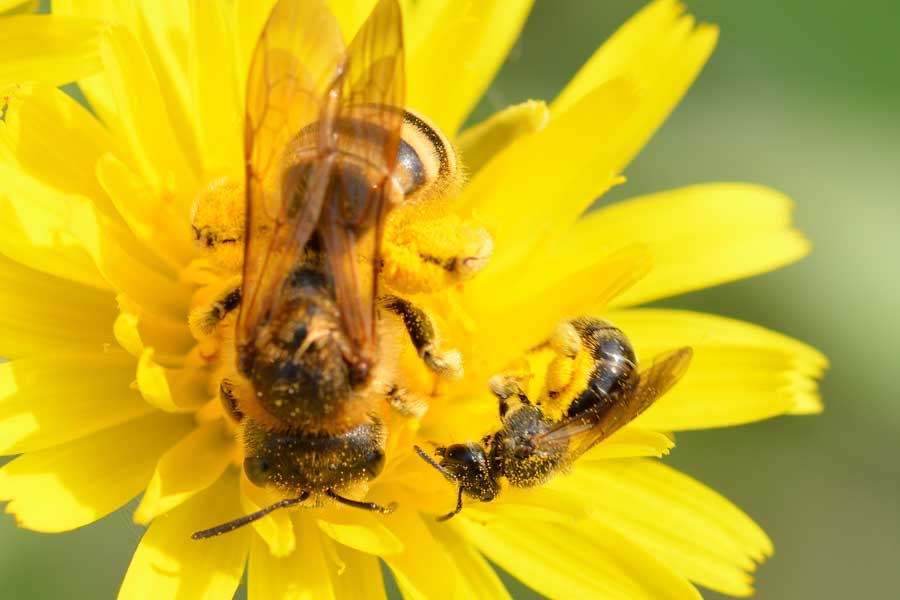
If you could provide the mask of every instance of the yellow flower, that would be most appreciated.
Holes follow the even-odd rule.
[[[247,565],[250,599],[384,596],[378,558],[384,559],[407,597],[501,598],[508,594],[485,557],[550,597],[696,598],[696,584],[738,596],[752,593],[750,571],[772,551],[769,539],[748,517],[714,492],[656,460],[674,445],[668,432],[739,424],[779,415],[819,412],[815,382],[827,361],[806,345],[746,323],[685,311],[633,308],[642,303],[774,269],[805,256],[809,245],[790,225],[790,201],[778,192],[755,185],[724,183],[699,185],[625,201],[585,214],[596,197],[620,182],[623,169],[672,110],[703,66],[717,41],[716,27],[696,24],[674,0],[653,1],[603,44],[553,103],[530,102],[510,108],[458,135],[459,128],[505,57],[530,9],[531,0],[406,2],[408,104],[434,120],[457,143],[471,178],[452,208],[489,228],[495,253],[486,270],[457,291],[426,299],[449,343],[463,352],[466,376],[432,390],[431,409],[421,423],[399,420],[390,433],[387,468],[371,487],[370,499],[400,502],[390,517],[334,507],[275,512],[248,527],[198,543],[189,534],[247,513],[271,500],[239,474],[240,447],[215,398],[220,374],[216,347],[199,345],[188,330],[188,313],[214,285],[191,243],[190,210],[196,196],[217,177],[242,181],[242,89],[253,45],[272,2],[133,2],[54,0],[52,16],[12,15],[0,19],[0,116],[0,355],[11,361],[0,365],[0,454],[22,454],[0,470],[0,496],[21,526],[44,532],[66,531],[93,522],[144,492],[135,520],[149,525],[121,586],[121,598],[223,598],[232,596]],[[486,391],[486,380],[570,315],[599,314],[623,328],[643,357],[688,344],[696,356],[684,380],[638,420],[582,457],[572,472],[536,489],[506,490],[494,503],[471,503],[452,521],[438,524],[433,515],[452,509],[454,490],[412,452],[413,444],[472,440],[498,426],[495,401]],[[372,1],[331,2],[347,38],[362,23]],[[54,86],[78,80],[94,115]],[[0,15],[33,3],[0,1]]]

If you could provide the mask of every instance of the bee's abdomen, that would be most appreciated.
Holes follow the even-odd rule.
[[[372,104],[356,106],[330,125],[338,135],[336,150],[339,162],[351,165],[359,172],[363,183],[373,183],[390,174],[407,200],[438,196],[452,189],[460,180],[460,168],[452,145],[442,132],[421,115],[409,110]],[[294,167],[308,171],[309,162],[319,158],[318,133],[321,123],[315,122],[303,128],[291,142],[286,153],[287,159]],[[395,162],[386,160],[386,148],[397,142]],[[397,124],[399,116],[399,140],[393,139],[397,132],[390,130]],[[297,179],[303,180],[302,173]]]
[[[241,372],[250,382],[255,392],[245,412],[253,419],[264,423],[273,430],[284,431],[294,430],[321,431],[345,429],[353,419],[347,414],[348,398],[352,392],[349,369],[335,335],[339,335],[340,318],[326,278],[312,267],[305,266],[298,269],[286,283],[282,299],[267,325],[268,334],[266,342],[241,351]]]
[[[567,415],[571,417],[582,413],[592,407],[610,402],[615,396],[629,389],[633,385],[636,372],[636,358],[630,342],[622,331],[606,322],[598,319],[585,318],[574,320],[573,324],[581,337],[583,346],[589,350],[595,363],[586,389],[573,400],[567,409]]]
[[[398,151],[396,175],[407,198],[419,195],[430,195],[433,191],[441,192],[453,185],[458,176],[458,166],[454,150],[449,142],[441,132],[424,118],[416,113],[406,110],[403,116],[400,145]]]
[[[538,407],[529,404],[519,406],[516,410],[510,411],[503,420],[503,427],[492,442],[492,459],[502,473],[514,487],[531,487],[548,481],[555,473],[565,457],[568,444],[568,440],[560,439],[545,442],[539,447],[534,446],[533,441],[536,437],[547,432],[552,424]]]

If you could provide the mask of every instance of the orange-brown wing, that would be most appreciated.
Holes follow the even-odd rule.
[[[648,369],[640,373],[638,380],[631,392],[621,394],[608,404],[564,420],[543,434],[536,436],[535,445],[539,447],[543,443],[559,442],[563,440],[567,441],[567,462],[573,461],[595,445],[608,437],[633,420],[676,384],[686,372],[692,357],[692,349],[688,346],[658,356]]]
[[[237,341],[240,346],[252,339],[280,299],[282,285],[296,264],[305,245],[318,223],[324,195],[323,186],[314,184],[315,174],[290,170],[291,160],[286,151],[304,127],[321,120],[322,113],[327,111],[327,93],[340,76],[344,51],[344,44],[338,25],[325,0],[279,0],[274,7],[258,41],[250,66],[246,93],[245,142],[247,208],[242,300],[237,331]],[[313,161],[319,180],[325,179],[326,166]]]
[[[374,361],[375,344],[374,331],[380,246],[385,217],[393,194],[398,192],[389,180],[396,165],[403,115],[405,76],[401,9],[397,0],[381,0],[350,44],[345,62],[340,102],[334,127],[337,147],[354,155],[359,161],[362,170],[350,167],[338,169],[324,209],[321,233],[334,278],[336,298],[348,334],[363,363]]]

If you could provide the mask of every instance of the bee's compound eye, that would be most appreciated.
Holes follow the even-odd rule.
[[[478,461],[478,459],[470,446],[463,444],[454,444],[445,449],[444,455],[444,461],[462,464],[470,464]]]
[[[259,457],[246,457],[243,464],[245,473],[250,481],[255,485],[262,487],[269,481],[269,476],[271,465],[267,459]]]

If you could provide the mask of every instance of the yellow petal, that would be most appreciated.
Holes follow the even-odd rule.
[[[197,254],[190,235],[186,235],[184,214],[169,202],[160,202],[157,192],[133,172],[129,167],[113,154],[107,153],[100,158],[96,166],[98,180],[120,215],[128,225],[131,231],[168,266],[178,268],[191,261]]]
[[[603,257],[587,268],[574,273],[565,273],[564,280],[540,279],[545,274],[532,274],[524,266],[519,273],[521,285],[509,281],[491,291],[479,281],[466,287],[466,301],[476,325],[473,332],[468,333],[467,346],[472,348],[471,354],[465,357],[469,380],[486,381],[487,377],[501,369],[518,355],[546,339],[558,323],[565,319],[584,314],[595,306],[604,304],[640,279],[650,266],[646,248],[642,246],[631,246]],[[522,317],[528,314],[528,327],[522,327]]]
[[[700,595],[690,583],[631,539],[597,521],[568,525],[530,520],[499,519],[484,525],[465,519],[460,522],[467,535],[487,557],[520,580],[544,595],[561,598],[595,598],[631,600],[699,599]]]
[[[134,359],[120,352],[80,354],[14,360],[0,365],[0,455],[30,452],[65,443],[148,414],[155,410],[129,387],[133,379]]]
[[[341,544],[369,554],[382,556],[400,553],[403,549],[403,543],[393,532],[382,523],[382,519],[378,516],[358,511],[351,513],[344,509],[339,508],[328,512],[323,517],[317,520],[318,527],[328,536]]]
[[[294,522],[289,511],[285,510],[277,510],[264,517],[255,521],[251,525],[255,531],[268,547],[268,553],[275,557],[285,557],[290,555],[294,552],[296,545],[296,537],[294,531]],[[284,499],[283,496],[273,491],[258,487],[249,482],[242,468],[240,483],[241,491],[240,501],[245,514],[251,514]]]
[[[191,3],[190,77],[194,103],[194,125],[198,132],[202,163],[207,172],[230,176],[235,181],[241,181],[243,176],[243,113],[236,69],[236,57],[233,51],[232,31],[225,13],[225,6],[211,2]]]
[[[185,195],[192,196],[197,187],[197,180],[190,167],[182,147],[175,137],[158,81],[147,55],[129,30],[123,26],[113,25],[104,32],[101,41],[101,54],[120,118],[122,130],[119,136],[126,145],[141,174],[158,189],[173,194],[182,194],[181,201],[186,219],[189,215],[190,201]]]
[[[66,280],[102,290],[110,289],[110,285],[97,268],[95,258],[97,251],[97,229],[92,204],[76,197],[64,198],[54,189],[26,175],[16,166],[0,162],[0,253],[23,265]]]
[[[657,46],[661,45],[667,31],[671,29],[685,8],[675,0],[656,0],[649,3],[615,31],[594,53],[569,82],[553,103],[555,111],[564,111],[598,85],[621,74],[635,64],[643,56],[652,57],[658,54]]]
[[[386,599],[384,583],[379,562],[376,557],[333,543],[336,557],[340,562],[337,576],[332,579],[335,590],[335,597],[344,600],[382,600]]]
[[[139,360],[137,370],[137,386],[146,401],[164,411],[173,413],[192,412],[207,402],[210,395],[207,389],[209,373],[205,366],[187,364],[182,368],[165,368],[154,359],[154,348],[145,348]]]
[[[328,543],[322,534],[318,532],[312,519],[300,514],[295,520],[298,533],[303,542],[299,548],[291,555],[283,558],[277,558],[269,554],[267,546],[255,535],[251,547],[248,571],[248,596],[250,600],[324,600],[336,598],[331,579],[337,576],[338,565],[334,564],[326,554],[324,544]]]
[[[718,28],[705,24],[695,27],[693,17],[682,16],[683,6],[672,0],[657,0],[636,15],[598,49],[550,107],[555,115],[571,109],[582,98],[598,86],[617,77],[627,76],[639,91],[634,108],[636,117],[629,134],[616,141],[622,156],[621,169],[640,150],[673,109],[693,82],[708,59],[717,41]]]
[[[181,0],[139,0],[131,12],[130,21],[132,30],[138,37],[153,67],[174,133],[194,170],[201,168],[200,151],[196,137],[196,118],[192,108],[188,69],[189,53],[190,8],[194,3],[186,3]],[[230,47],[223,57],[232,57],[233,53]]]
[[[102,21],[51,15],[17,15],[0,19],[0,38],[4,42],[0,51],[0,86],[23,81],[36,81],[53,86],[69,83],[98,72],[102,67],[98,49],[99,38],[103,25]]]
[[[23,455],[0,469],[0,500],[10,500],[5,511],[14,515],[20,526],[44,532],[66,531],[91,523],[117,509],[139,493],[149,479],[159,455],[192,427],[192,419],[178,418],[156,413],[63,445]]]
[[[231,520],[241,514],[238,498],[237,473],[230,469],[214,485],[180,506],[164,518],[155,520],[144,535],[133,557],[118,595],[119,600],[219,600],[232,597],[241,581],[252,532],[249,528],[241,528],[227,534],[205,540],[192,540],[190,536],[193,532]]]
[[[510,486],[503,491],[502,501],[483,503],[472,501],[465,508],[466,519],[479,523],[488,523],[496,520],[550,522],[558,523],[568,526],[575,524],[589,515],[589,508],[583,499],[569,493],[560,491],[545,485],[531,488],[518,488]]]
[[[661,433],[631,426],[627,426],[599,444],[579,458],[578,463],[615,458],[637,457],[644,456],[660,457],[668,454],[675,444],[671,438]]]
[[[36,11],[40,3],[39,0],[0,0],[0,16],[6,16],[20,13]]]
[[[105,72],[101,71],[96,74],[79,78],[78,83],[80,89],[85,96],[92,111],[97,115],[99,120],[112,130],[118,131],[120,119],[114,106],[114,100],[108,79]],[[52,14],[64,17],[73,17],[93,19],[107,23],[114,23],[121,22],[123,18],[121,9],[123,4],[115,0],[57,0],[51,6]],[[99,49],[98,58],[102,67],[102,59],[99,59]],[[99,37],[97,43],[99,48]]]
[[[260,35],[276,0],[235,0],[233,21],[236,25],[237,41],[237,51],[239,67],[238,72],[240,102],[243,106],[246,85],[250,63]]]
[[[397,511],[385,519],[385,524],[406,544],[403,553],[382,557],[392,571],[404,598],[412,600],[439,598],[455,598],[460,584],[458,575],[450,558],[441,544],[436,541],[422,520],[431,517],[423,516],[407,506],[415,505],[398,500],[400,506]]]
[[[349,43],[353,38],[371,12],[375,5],[376,0],[329,0],[328,4],[339,24],[344,39]]]
[[[434,21],[434,27],[407,59],[408,105],[428,116],[447,134],[453,136],[490,83],[516,39],[531,8],[533,0],[484,0],[461,4],[448,1],[441,16]]]
[[[113,329],[116,339],[122,347],[135,357],[140,357],[147,348],[153,348],[154,358],[163,367],[180,367],[186,365],[186,357],[196,344],[196,340],[191,335],[186,320],[177,320],[158,315],[145,310],[126,296],[121,294],[116,297],[121,313],[117,316]]]
[[[67,15],[87,18],[100,19],[110,22],[121,22],[129,15],[127,10],[129,6],[115,0],[57,0],[52,3],[53,14]]]
[[[523,103],[510,106],[496,113],[480,123],[464,131],[455,141],[467,174],[471,176],[475,174],[497,154],[523,136],[539,131],[547,125],[550,117],[549,109],[543,101],[530,100]]]
[[[135,522],[146,524],[158,516],[166,513],[216,482],[231,462],[231,452],[236,440],[220,419],[202,425],[176,444],[161,457],[151,480],[134,515]]]
[[[712,589],[733,595],[747,596],[752,592],[750,572],[759,561],[772,554],[771,542],[762,530],[740,510],[715,492],[692,479],[656,461],[636,460],[598,462],[584,467],[568,478],[562,478],[553,486],[589,499],[594,509],[594,519],[602,522],[632,539],[655,556],[692,580]]]
[[[545,260],[550,261],[564,257],[583,263],[596,245],[598,240],[613,247],[626,243],[645,242],[652,250],[654,268],[648,276],[613,301],[614,306],[628,306],[730,281],[771,270],[797,260],[808,252],[809,244],[791,225],[792,203],[782,194],[766,187],[736,183],[722,183],[691,186],[623,201],[589,213],[575,224]]]
[[[510,598],[509,594],[496,572],[485,559],[460,532],[461,525],[439,523],[438,521],[426,522],[429,530],[436,540],[443,548],[452,561],[458,574],[457,596],[461,598],[493,600],[497,599]]]
[[[57,353],[99,352],[115,344],[111,328],[116,317],[115,300],[112,294],[79,285],[40,273],[0,256],[0,280],[4,281],[0,289],[0,356],[8,359],[42,355],[50,351]]]
[[[95,214],[97,233],[92,251],[95,262],[106,280],[116,289],[122,292],[146,310],[174,319],[182,318],[188,312],[189,290],[186,284],[178,281],[178,273],[168,264],[155,255],[151,248],[141,242],[123,225],[108,219],[100,214]]]
[[[5,230],[9,237],[0,246],[2,252],[32,267],[82,283],[119,289],[150,310],[183,318],[187,311],[187,289],[175,281],[176,271],[152,254],[146,245],[141,244],[121,222],[96,209],[95,204],[85,197],[64,194],[35,180],[17,168],[0,162],[0,215],[5,217],[0,223],[0,231]],[[96,282],[98,270],[106,284]]]
[[[815,383],[827,366],[827,359],[818,351],[798,341],[755,325],[715,316],[683,311],[652,309],[635,309],[611,312],[604,315],[627,333],[642,360],[650,359],[656,354],[684,345],[693,347],[694,355],[688,372],[680,382],[636,421],[640,426],[667,431],[735,425],[787,413],[807,413],[822,410]]]
[[[102,154],[111,150],[113,142],[99,121],[71,97],[54,87],[38,84],[16,85],[5,93],[9,99],[5,119],[5,127],[0,128],[0,143],[6,146],[18,167],[36,179],[64,193],[83,195],[93,199],[96,207],[112,215],[115,211],[106,198],[94,174],[97,161]]]
[[[174,133],[185,150],[192,165],[199,168],[199,153],[194,136],[187,71],[187,56],[188,4],[179,0],[140,0],[132,2],[119,2],[115,0],[58,0],[52,5],[53,13],[101,19],[107,23],[125,25],[140,42],[154,71],[165,106],[175,129]],[[79,81],[80,87],[85,94],[92,108],[112,131],[117,132],[123,130],[122,119],[115,107],[115,101],[109,78],[103,73]]]
[[[602,86],[581,100],[578,105],[561,116],[551,119],[546,128],[524,137],[496,156],[481,170],[464,190],[457,202],[459,210],[472,212],[491,233],[495,249],[491,261],[475,281],[488,280],[495,274],[517,271],[541,241],[564,233],[598,195],[615,183],[621,161],[616,155],[617,139],[627,127],[634,102],[633,90],[626,81],[616,80]],[[596,142],[599,138],[605,141],[599,148]]]

